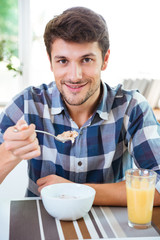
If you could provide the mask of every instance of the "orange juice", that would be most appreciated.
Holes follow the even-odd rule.
[[[133,223],[140,224],[145,224],[150,222],[152,217],[153,202],[155,189],[155,186],[147,187],[143,186],[145,187],[140,188],[140,183],[136,182],[137,186],[128,186],[127,184],[127,198],[128,212],[128,216],[129,220]]]
[[[131,227],[145,229],[143,228],[148,228],[151,224],[151,222],[153,206],[155,187],[157,173],[152,170],[144,169],[129,169],[125,172],[126,182],[127,201],[128,215],[128,225]]]

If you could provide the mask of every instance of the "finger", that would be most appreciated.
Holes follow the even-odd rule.
[[[31,143],[18,148],[17,149],[17,146],[15,150],[13,150],[13,154],[17,156],[20,156],[26,154],[26,153],[34,151],[38,149],[39,145],[38,139],[37,138]]]
[[[22,126],[23,130],[20,131],[14,134],[17,134],[18,138],[22,139],[20,140],[32,139],[33,136],[33,140],[34,139],[36,135],[35,130],[35,125],[34,124],[30,124],[26,129],[25,126]],[[31,135],[34,134],[34,136]]]
[[[46,181],[47,177],[41,177],[43,178],[39,178],[36,183],[37,183],[37,185],[41,186],[41,185],[46,183]]]
[[[42,189],[47,186],[51,184],[45,184],[39,187],[38,188],[38,192],[41,192]]]
[[[27,129],[28,129],[28,124],[23,124],[18,126],[17,124],[15,127],[16,130],[21,131]]]
[[[41,192],[42,189],[47,186],[54,184],[55,183],[48,182],[38,187],[38,192]]]
[[[22,120],[18,120],[17,125],[16,123],[15,128],[19,130],[19,131],[22,130],[29,128],[28,127],[28,125],[26,121],[21,119]]]
[[[21,148],[30,144],[34,142],[35,141],[37,142],[38,141],[36,137],[36,133],[34,132],[29,138],[25,140],[22,140],[18,141],[20,140],[16,140],[12,141],[14,140],[9,140],[5,139],[5,142],[4,142],[6,150],[10,151],[14,151],[13,150]]]
[[[30,124],[27,129],[22,130],[24,131],[20,130],[22,131],[15,131],[17,132],[13,131],[16,129],[14,125],[14,127],[9,127],[4,134],[4,136],[3,137],[5,141],[9,140],[11,141],[15,140],[13,141],[18,141],[25,140],[31,136],[32,136],[33,133],[35,133],[35,126],[34,124]]]
[[[38,149],[34,151],[27,153],[21,156],[21,159],[28,160],[33,159],[31,158],[35,158],[39,156],[40,156],[41,152],[40,147],[38,147]]]

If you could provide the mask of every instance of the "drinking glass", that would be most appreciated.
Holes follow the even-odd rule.
[[[143,229],[143,228],[147,228],[151,226],[152,213],[153,209],[153,205],[155,189],[155,184],[157,175],[154,171],[146,169],[130,169],[125,172],[126,181],[127,202],[128,218],[128,225],[131,227]]]

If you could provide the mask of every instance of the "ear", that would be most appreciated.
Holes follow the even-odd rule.
[[[105,70],[107,67],[110,54],[110,49],[108,49],[107,53],[105,55],[103,64],[101,70]]]
[[[52,63],[49,55],[48,53],[47,53],[48,58],[50,63],[50,68],[53,73]]]

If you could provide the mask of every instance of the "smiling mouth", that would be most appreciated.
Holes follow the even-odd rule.
[[[87,85],[87,83],[81,84],[75,84],[77,83],[73,84],[65,83],[65,87],[66,85],[69,89],[74,90],[79,90],[83,88],[83,87]]]

